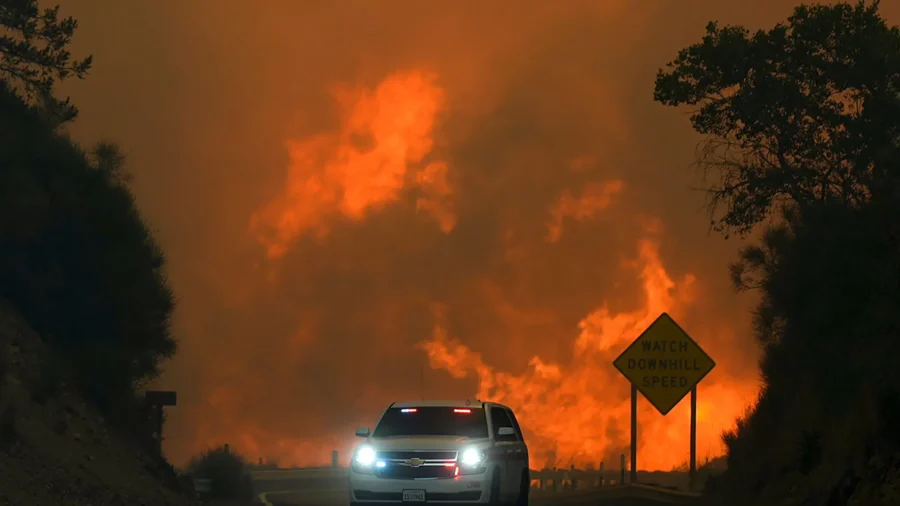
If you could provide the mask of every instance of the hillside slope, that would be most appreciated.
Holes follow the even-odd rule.
[[[8,305],[0,301],[0,505],[31,506],[107,505],[188,506],[197,502],[178,492],[178,481],[174,472],[162,459],[151,457],[136,444],[110,428],[108,424],[61,380],[42,341]]]

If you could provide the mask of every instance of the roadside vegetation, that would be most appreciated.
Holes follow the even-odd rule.
[[[702,459],[698,459],[695,476],[692,485],[690,479],[683,486],[683,488],[694,491],[702,491],[711,478],[714,478],[724,472],[727,466],[726,457],[722,456],[711,458],[707,455]],[[687,460],[671,469],[672,472],[685,474],[689,473],[690,468],[690,464]]]
[[[708,191],[711,227],[727,236],[754,237],[731,268],[735,288],[760,294],[754,317],[754,333],[764,354],[760,364],[763,386],[757,403],[724,438],[728,451],[726,471],[707,482],[707,494],[725,504],[885,505],[900,502],[900,321],[900,154],[900,31],[880,17],[878,1],[797,7],[786,23],[752,33],[741,27],[710,24],[702,41],[685,49],[656,77],[655,100],[667,106],[690,106],[692,126],[704,137],[697,163],[712,184]]]
[[[198,456],[191,459],[187,467],[188,472],[193,478],[210,480],[210,487],[209,498],[217,500],[237,501],[248,502],[254,499],[254,490],[250,473],[251,467],[240,454],[233,452],[227,444],[204,452]]]
[[[121,151],[106,141],[87,148],[73,142],[64,131],[79,113],[71,101],[54,97],[56,83],[70,78],[83,79],[91,69],[91,57],[76,59],[67,49],[78,24],[75,19],[59,17],[58,8],[41,9],[35,0],[20,0],[0,6],[0,133],[0,298],[21,314],[52,350],[34,392],[36,402],[53,395],[63,379],[69,379],[104,415],[126,427],[138,427],[142,416],[137,398],[142,388],[159,374],[161,362],[175,353],[175,342],[170,332],[170,319],[174,304],[172,293],[166,281],[164,256],[137,208]]]

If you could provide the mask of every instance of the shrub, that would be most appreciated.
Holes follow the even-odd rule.
[[[227,445],[206,451],[199,456],[191,459],[188,465],[188,471],[196,478],[211,480],[211,498],[216,499],[242,501],[249,501],[254,497],[254,491],[248,465],[240,455],[231,451]]]
[[[742,280],[755,273],[763,296],[756,313],[757,336],[764,348],[760,366],[765,385],[756,404],[724,438],[728,451],[728,470],[715,484],[728,494],[771,500],[795,486],[804,486],[804,494],[814,503],[843,504],[855,485],[846,485],[873,473],[868,470],[872,461],[889,462],[900,449],[900,439],[896,435],[900,377],[896,369],[900,352],[900,330],[895,309],[900,302],[900,265],[898,243],[890,229],[900,224],[895,210],[877,202],[869,202],[852,209],[825,203],[808,207],[802,219],[788,212],[785,224],[770,229],[759,246],[748,247],[742,254],[742,265],[734,270]]]

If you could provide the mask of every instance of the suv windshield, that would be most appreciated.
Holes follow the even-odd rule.
[[[471,438],[488,438],[488,431],[484,408],[421,407],[417,408],[389,408],[373,432],[373,437],[414,436],[455,436]]]

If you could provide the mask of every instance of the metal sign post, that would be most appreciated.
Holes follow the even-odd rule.
[[[687,394],[691,392],[690,459],[690,473],[692,485],[696,471],[696,416],[697,384],[716,366],[713,360],[667,313],[663,313],[612,363],[632,384],[631,412],[631,482],[637,483],[637,394],[638,390],[665,417]]]
[[[153,418],[153,429],[155,440],[156,451],[158,455],[162,456],[162,450],[164,411],[164,406],[175,406],[177,402],[177,396],[175,391],[147,391],[144,400],[146,406],[150,410],[150,414]]]
[[[696,435],[697,430],[696,426],[697,418],[697,388],[695,385],[691,390],[691,394],[690,401],[691,405],[690,428],[690,451],[689,474],[689,487],[692,492],[695,488],[696,464]]]
[[[637,409],[638,391],[635,385],[632,384],[631,391],[631,441],[630,450],[631,454],[630,465],[630,483],[637,483]]]

